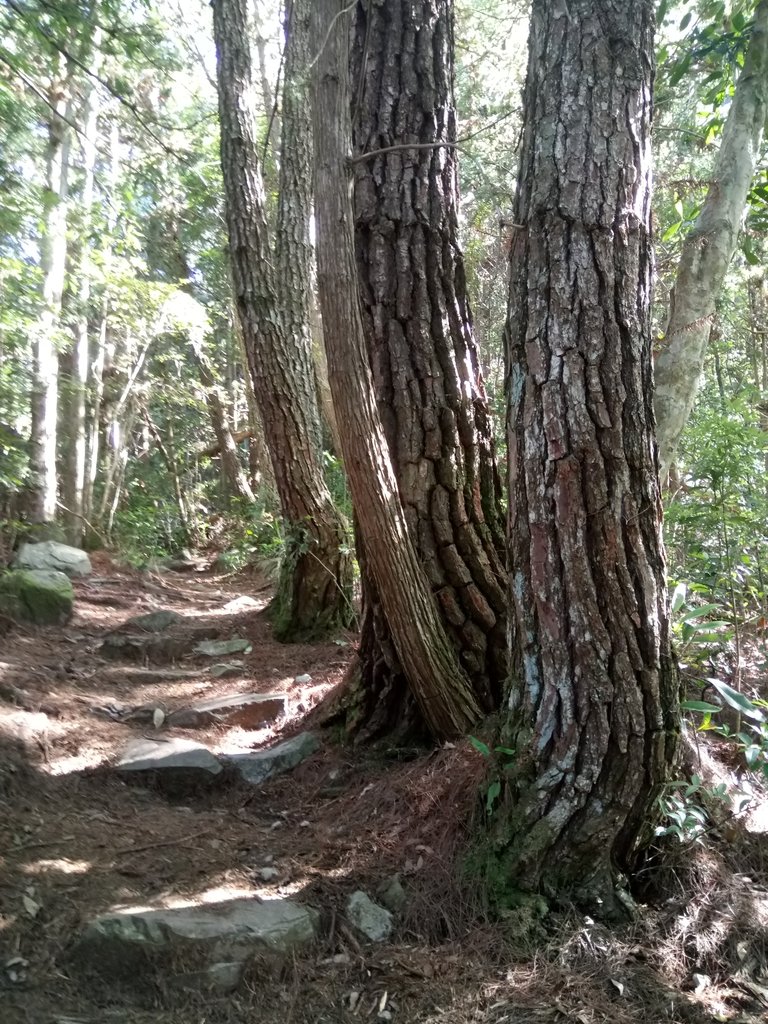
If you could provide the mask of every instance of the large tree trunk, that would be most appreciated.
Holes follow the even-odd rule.
[[[285,524],[285,551],[273,611],[276,636],[285,640],[328,634],[351,622],[351,568],[345,540],[345,527],[334,507],[322,471],[318,416],[307,333],[297,321],[298,307],[282,308],[280,298],[286,298],[276,279],[277,266],[285,273],[285,261],[297,263],[305,257],[302,183],[294,181],[297,210],[283,213],[280,250],[274,263],[269,247],[263,188],[258,159],[245,0],[213,0],[214,30],[217,47],[221,149],[234,286],[251,376],[272,461]],[[301,66],[302,55],[308,44],[295,34],[304,21],[294,11],[294,24],[287,44],[293,55],[293,76],[308,73]],[[288,106],[283,115],[284,132],[293,145],[306,147],[300,123],[289,126]],[[286,244],[295,246],[292,257],[284,256]],[[296,174],[309,170],[298,162],[293,165]],[[286,54],[286,81],[291,57]],[[281,203],[291,203],[291,197],[283,195]]]
[[[453,0],[390,0],[386,4],[358,2],[351,67],[357,264],[366,338],[376,396],[409,533],[437,601],[443,624],[463,667],[470,673],[479,705],[488,712],[499,705],[506,669],[506,600],[504,592],[503,531],[489,417],[467,295],[463,260],[458,241],[458,184],[453,76]],[[399,664],[392,662],[389,629],[371,576],[365,568],[366,541],[361,546],[365,611],[361,649],[362,717],[383,723],[397,718]]]
[[[617,870],[626,870],[675,753],[679,714],[676,667],[671,656],[661,536],[661,506],[653,428],[650,305],[653,266],[650,232],[651,168],[649,135],[652,97],[654,4],[649,0],[620,5],[611,0],[569,0],[568,6],[533,0],[521,163],[515,209],[508,325],[508,394],[510,587],[517,627],[507,741],[518,753],[496,832],[503,864],[513,883],[525,890],[568,891],[610,910]]]
[[[48,95],[51,114],[46,151],[46,182],[41,243],[42,304],[33,339],[33,373],[31,397],[30,474],[30,518],[36,522],[49,522],[55,519],[57,502],[57,476],[56,465],[57,443],[58,377],[57,333],[59,329],[65,274],[67,248],[67,202],[69,167],[70,130],[66,118],[72,76],[62,58],[61,74],[51,84]]]
[[[314,120],[318,246],[318,277],[331,388],[337,414],[342,425],[341,442],[354,506],[365,549],[365,563],[374,580],[397,654],[411,691],[431,732],[438,738],[463,734],[479,718],[480,707],[440,619],[427,575],[420,563],[409,532],[374,393],[361,316],[354,248],[351,176],[346,157],[350,150],[348,59],[349,15],[340,0],[315,0],[316,38],[324,40],[315,64]]]
[[[712,181],[702,208],[684,243],[675,283],[671,293],[669,315],[664,341],[655,363],[655,408],[662,480],[666,477],[695,400],[707,350],[715,308],[737,241],[746,200],[761,154],[762,139],[768,108],[768,0],[762,0],[757,8],[744,66],[738,79],[711,177]]]

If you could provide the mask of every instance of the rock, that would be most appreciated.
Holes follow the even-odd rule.
[[[63,625],[72,617],[74,593],[70,579],[63,573],[55,570],[31,569],[10,571],[0,576],[0,613],[12,619],[42,625]]]
[[[153,780],[161,787],[172,792],[184,792],[201,784],[210,784],[223,770],[222,764],[207,747],[189,740],[178,738],[163,740],[154,740],[143,738],[132,741],[125,749],[114,767],[117,772]]]
[[[227,663],[220,663],[213,666],[210,674],[217,679],[223,679],[240,676],[244,671],[244,662],[229,662]]]
[[[233,638],[229,640],[218,640],[206,641],[196,644],[194,648],[195,653],[213,657],[219,657],[237,653],[250,651],[251,645],[249,641],[239,638]]]
[[[155,685],[170,682],[198,679],[205,676],[204,670],[184,669],[148,669],[131,666],[117,666],[104,671],[103,678],[109,681],[124,685]]]
[[[181,622],[184,617],[178,613],[171,610],[159,610],[130,618],[118,628],[127,630],[136,629],[151,633],[158,633],[177,623]]]
[[[307,685],[312,682],[312,676],[306,673],[295,677],[294,682],[300,685]]]
[[[279,871],[275,868],[271,866],[264,866],[257,872],[258,876],[262,881],[267,882],[273,881],[279,877]]]
[[[248,753],[229,755],[222,755],[222,760],[234,767],[244,782],[253,785],[260,785],[271,777],[293,769],[318,748],[318,738],[313,733],[302,733],[269,749]]]
[[[114,980],[131,981],[146,987],[147,957],[174,987],[232,989],[238,984],[244,962],[255,952],[264,950],[283,955],[316,937],[320,916],[315,909],[286,900],[260,900],[250,896],[170,909],[124,908],[99,917],[87,925],[74,950],[74,958],[79,965]],[[178,962],[198,969],[173,975],[173,966]]]
[[[286,695],[247,693],[206,699],[186,708],[180,709],[171,713],[168,720],[168,725],[183,728],[196,728],[219,722],[224,722],[247,729],[255,729],[286,714],[287,700]]]
[[[373,902],[363,891],[357,891],[349,897],[346,907],[346,911],[350,921],[365,937],[374,942],[382,942],[390,937],[393,926],[392,914],[386,909]]]
[[[207,637],[215,636],[218,631],[217,627],[209,626],[202,626],[191,629],[185,628],[183,633],[176,634],[170,633],[155,634],[146,632],[136,633],[127,633],[116,631],[107,634],[98,649],[102,656],[110,659],[166,663],[180,658],[190,653],[190,647],[196,640],[200,641]]]
[[[394,914],[398,914],[402,912],[407,904],[408,898],[405,890],[400,880],[400,874],[395,874],[381,883],[377,889],[377,894],[386,908]]]
[[[184,991],[228,993],[234,991],[240,983],[244,968],[244,962],[230,962],[214,963],[203,970],[175,975],[168,980],[170,987]]]
[[[45,541],[37,544],[23,543],[19,548],[14,562],[20,569],[53,570],[61,572],[70,577],[84,577],[91,573],[91,564],[88,555],[80,549],[53,541]]]

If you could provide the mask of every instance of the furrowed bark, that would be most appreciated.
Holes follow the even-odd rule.
[[[568,893],[608,914],[615,906],[616,873],[628,870],[676,751],[679,712],[676,669],[671,655],[661,530],[661,506],[653,430],[650,303],[652,279],[650,126],[652,90],[654,10],[650,0],[620,5],[611,0],[569,0],[568,6],[533,0],[524,108],[526,113],[514,222],[507,343],[510,588],[517,628],[506,744],[518,751],[503,805],[495,817],[494,837],[505,877],[520,890]]]
[[[338,0],[316,0],[314,38],[323,41],[315,66],[314,115],[318,276],[330,380],[336,411],[341,425],[341,444],[367,565],[374,580],[398,656],[411,691],[432,734],[439,738],[465,733],[479,717],[480,708],[440,620],[428,580],[420,564],[410,536],[375,398],[361,315],[356,269],[350,170],[346,159],[351,147],[348,75],[349,16]]]
[[[305,209],[283,210],[278,254],[270,251],[263,185],[258,157],[246,0],[214,0],[213,7],[218,71],[221,150],[234,287],[252,381],[270,453],[285,526],[285,550],[273,611],[275,634],[281,639],[305,639],[331,633],[351,622],[351,570],[345,539],[345,530],[323,478],[317,410],[306,333],[297,320],[297,306],[284,306],[285,291],[275,275],[286,272],[284,260],[298,262],[304,258]],[[295,120],[290,126],[287,107],[283,117],[283,127],[291,146],[308,146],[301,138],[302,126]],[[287,44],[294,52],[294,74],[300,74],[301,51],[292,32]],[[285,204],[304,202],[301,183],[295,182],[295,191],[280,201]],[[296,283],[298,270],[291,266],[291,282]],[[295,245],[290,257],[286,253],[285,245]],[[293,164],[296,174],[308,170]]]
[[[506,598],[504,592],[504,543],[497,476],[486,398],[466,288],[463,259],[458,240],[457,124],[453,93],[453,13],[451,0],[390,1],[357,4],[351,72],[352,87],[356,249],[365,333],[376,396],[411,540],[434,592],[444,628],[471,681],[479,704],[488,712],[499,705],[506,672]],[[354,725],[366,733],[396,719],[403,681],[373,580],[365,570],[365,544],[361,545],[364,616]],[[375,155],[393,145],[403,148]],[[384,702],[393,706],[382,716]]]

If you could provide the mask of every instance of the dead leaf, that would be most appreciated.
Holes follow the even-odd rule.
[[[27,894],[22,894],[22,901],[26,912],[31,918],[35,918],[43,907]]]
[[[621,982],[615,979],[611,978],[610,980],[612,985],[617,989],[619,995],[623,997],[625,992],[625,985]]]
[[[162,725],[164,721],[166,716],[164,710],[159,706],[154,709],[153,714],[153,722],[154,728],[158,729]]]

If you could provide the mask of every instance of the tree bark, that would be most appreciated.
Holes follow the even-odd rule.
[[[270,251],[252,97],[252,74],[245,0],[213,0],[214,30],[217,47],[221,149],[234,286],[252,381],[272,462],[285,525],[285,550],[273,610],[274,630],[279,639],[305,639],[331,633],[351,622],[351,568],[342,520],[334,507],[323,477],[317,411],[306,332],[298,321],[298,306],[284,307],[285,292],[278,284],[275,272],[291,273],[291,281],[301,286],[296,265],[304,259],[303,182],[294,180],[294,194],[282,196],[281,242],[274,261]],[[290,90],[282,124],[287,147],[306,147],[300,123],[289,124]],[[293,55],[293,76],[301,75],[302,43],[293,30],[287,44]],[[294,174],[304,173],[300,151],[295,155]],[[296,28],[304,23],[293,13]],[[286,54],[286,82],[290,57]],[[296,209],[285,209],[293,201]]]
[[[569,5],[533,0],[521,162],[515,208],[507,334],[510,588],[517,628],[506,743],[518,752],[494,832],[505,877],[521,890],[565,891],[608,912],[612,909],[617,871],[626,871],[676,751],[679,712],[677,672],[670,651],[658,474],[653,427],[650,304],[652,279],[650,122],[652,97],[654,4],[649,0],[620,5],[611,0],[569,0]]]
[[[453,0],[389,0],[385,2],[358,2],[351,64],[356,247],[364,326],[376,397],[410,536],[436,598],[444,627],[464,669],[470,674],[478,703],[487,712],[499,706],[506,672],[506,600],[504,592],[504,539],[489,414],[466,289],[464,265],[458,239],[457,123],[453,92]],[[365,569],[366,542],[361,545],[364,609],[360,670],[368,713],[381,720],[382,700],[397,701],[399,665],[391,662],[389,632],[371,576]],[[402,147],[376,156],[368,155],[392,146]]]
[[[62,57],[60,74],[52,81],[48,94],[51,113],[46,150],[46,185],[41,243],[42,303],[40,315],[34,331],[31,406],[30,463],[30,515],[33,522],[50,522],[55,519],[57,502],[57,473],[56,469],[58,390],[58,366],[57,335],[59,331],[67,252],[67,201],[69,170],[70,129],[65,119],[71,88],[72,76]]]
[[[655,408],[662,480],[666,478],[683,430],[695,401],[711,331],[715,306],[736,246],[745,204],[760,157],[765,120],[768,113],[768,0],[762,0],[758,5],[743,69],[738,79],[711,177],[712,181],[700,213],[683,246],[677,276],[671,293],[669,315],[664,341],[655,362]]]
[[[92,268],[90,233],[92,224],[98,135],[99,97],[91,78],[82,82],[82,152],[83,184],[79,200],[80,216],[79,230],[80,242],[77,266],[75,274],[77,302],[72,344],[67,355],[67,374],[63,390],[65,399],[62,438],[62,486],[63,522],[70,543],[79,546],[84,534],[84,501],[86,470],[86,401],[90,354],[89,323]],[[100,30],[96,29],[92,41],[92,69],[97,73],[100,65]]]
[[[354,507],[365,546],[365,561],[377,588],[398,657],[422,716],[435,737],[463,735],[481,713],[467,676],[463,673],[437,611],[431,587],[417,555],[409,532],[375,398],[360,309],[354,243],[350,169],[345,158],[351,146],[348,76],[349,15],[340,0],[315,0],[315,38],[324,40],[315,63],[314,117],[318,278],[333,401],[343,428],[341,441]]]

